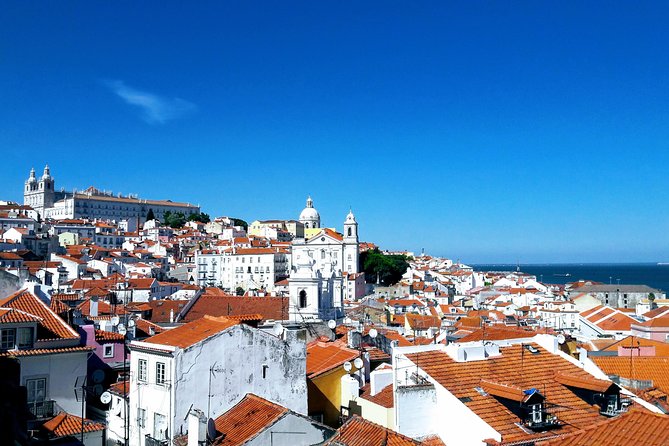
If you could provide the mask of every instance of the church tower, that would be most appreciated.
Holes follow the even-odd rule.
[[[350,273],[355,273],[359,272],[359,249],[358,228],[358,224],[351,210],[348,214],[344,223],[344,236],[343,240],[344,248],[344,271]]]
[[[44,212],[45,208],[49,208],[53,207],[55,199],[54,181],[50,174],[50,170],[47,164],[44,169],[42,177],[37,181],[35,174],[35,170],[31,168],[29,179],[25,182],[24,195],[24,204],[30,206],[38,212],[43,219],[45,215]]]

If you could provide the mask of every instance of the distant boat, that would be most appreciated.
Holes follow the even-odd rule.
[[[669,262],[658,262],[657,265],[660,266],[664,266],[669,265]]]
[[[570,277],[571,275],[570,273],[566,273],[564,274],[554,274],[554,276],[565,277]]]

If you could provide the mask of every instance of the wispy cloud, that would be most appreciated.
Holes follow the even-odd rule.
[[[164,97],[128,86],[122,81],[118,80],[104,81],[104,83],[113,92],[128,104],[139,108],[140,112],[140,117],[146,122],[150,124],[163,124],[167,121],[185,116],[196,111],[197,108],[195,104],[179,98],[170,98]]]

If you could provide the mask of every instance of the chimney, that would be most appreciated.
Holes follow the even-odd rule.
[[[207,429],[207,423],[208,421],[203,412],[197,409],[191,409],[188,415],[188,425],[187,446],[200,446],[206,443]]]
[[[392,368],[387,367],[380,370],[375,370],[370,373],[370,395],[374,396],[387,386],[392,384],[393,374]]]
[[[98,315],[98,298],[97,296],[93,296],[90,300],[90,308],[89,315],[92,317],[97,317]]]
[[[172,309],[170,309],[170,316],[169,320],[171,324],[172,323],[174,322],[174,310]]]

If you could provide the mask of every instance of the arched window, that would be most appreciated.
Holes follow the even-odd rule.
[[[307,295],[305,290],[301,290],[299,293],[299,304],[300,308],[305,308],[307,305]]]
[[[352,236],[352,229],[350,226],[348,229],[348,235],[349,237]]]
[[[326,255],[325,250],[321,250],[321,259],[325,259]]]

